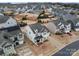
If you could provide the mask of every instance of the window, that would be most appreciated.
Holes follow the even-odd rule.
[[[46,35],[46,32],[44,32],[43,35]]]
[[[77,23],[76,26],[79,26],[79,23]]]
[[[16,45],[19,45],[19,42],[16,42]]]
[[[11,49],[12,45],[8,45],[4,47],[8,50]]]
[[[31,32],[28,33],[31,34]]]
[[[18,39],[17,37],[16,37],[13,38],[15,39],[14,42],[19,40]]]
[[[19,34],[20,39],[22,36],[22,34]]]
[[[10,24],[9,21],[8,24]]]

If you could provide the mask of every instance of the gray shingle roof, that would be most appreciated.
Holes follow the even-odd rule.
[[[5,35],[9,36],[9,37],[17,35],[20,33],[22,33],[20,29],[15,29],[17,30],[9,31],[6,30],[7,34],[6,32]]]
[[[74,25],[75,25],[79,22],[79,18],[73,20],[71,20]]]
[[[13,35],[17,35],[22,32],[21,31],[20,29],[17,29],[8,33],[11,34],[13,37]]]
[[[7,40],[4,36],[6,32],[4,31],[0,31],[0,47],[6,46],[4,45],[8,43],[12,43],[11,40],[10,42],[8,38]]]
[[[57,20],[53,20],[53,22],[58,29],[59,27],[58,23],[59,24],[61,24],[68,25],[69,23],[63,20],[59,19]]]
[[[40,33],[47,31],[48,33],[48,29],[44,26],[38,23],[34,24],[29,25],[34,33],[35,33],[36,29],[37,30],[39,34]]]
[[[68,21],[66,20],[71,20],[76,19],[76,15],[66,14],[64,15],[63,16],[63,20]]]
[[[6,16],[0,15],[0,23],[2,23],[6,22],[9,18],[9,16]]]

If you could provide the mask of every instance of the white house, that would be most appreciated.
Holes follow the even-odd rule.
[[[11,26],[16,26],[17,24],[16,20],[11,17],[7,16],[0,15],[0,29],[4,28],[13,27]]]
[[[67,33],[71,31],[71,24],[59,19],[57,20],[53,20],[53,21],[48,23],[47,26],[47,27],[51,33],[55,34],[56,33]]]
[[[38,23],[34,23],[36,24],[32,24],[25,27],[25,31],[26,29],[25,33],[28,38],[35,44],[38,45],[39,43],[43,43],[46,39],[47,41],[47,39],[50,34],[50,33],[46,27],[45,26]]]

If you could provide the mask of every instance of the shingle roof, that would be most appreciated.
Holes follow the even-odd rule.
[[[9,18],[9,16],[6,16],[0,15],[0,23],[2,23],[6,22]]]
[[[79,18],[75,19],[70,21],[72,21],[74,25],[79,22]]]
[[[4,37],[6,32],[4,31],[0,31],[0,47],[6,46],[4,45],[8,43],[13,43],[10,41],[8,41],[10,40]]]
[[[34,24],[29,25],[34,33],[35,33],[36,29],[37,30],[39,34],[40,33],[47,31],[48,33],[48,29],[44,26],[38,23]]]
[[[76,19],[76,15],[66,14],[64,15],[63,16],[63,20],[68,21],[66,20],[71,20]]]
[[[9,34],[13,36],[14,35],[19,35],[17,34],[22,33],[20,29],[18,29],[8,32]]]
[[[17,34],[22,33],[19,27],[17,26],[12,27],[3,29],[1,29],[1,31],[5,31],[6,32],[5,35],[10,36],[19,35]]]
[[[61,19],[57,19],[59,20],[53,20],[53,22],[58,29],[59,27],[58,23],[59,24],[61,24],[68,25],[69,23]]]

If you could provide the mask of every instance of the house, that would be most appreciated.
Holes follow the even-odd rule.
[[[67,14],[63,14],[65,15],[62,15],[63,20],[66,21],[70,20],[74,20],[78,17],[75,15]]]
[[[3,30],[0,30],[1,34],[0,35],[0,40],[3,40],[1,41],[0,42],[0,46],[1,44],[0,50],[4,52],[3,53],[1,52],[0,54],[2,55],[11,55],[15,52],[14,47],[16,47],[24,43],[24,35],[21,31],[19,27],[15,26],[17,27],[10,27]],[[7,46],[10,45],[9,47]],[[6,45],[6,49],[5,47]],[[3,46],[3,47],[2,48],[2,46]],[[1,54],[1,53],[2,53],[3,54]]]
[[[53,21],[48,23],[47,26],[47,27],[51,33],[55,34],[56,33],[67,33],[71,31],[71,24],[60,19],[56,19],[58,20],[53,20]]]
[[[77,31],[79,31],[79,18],[74,19],[68,21],[71,23],[72,30]]]
[[[7,16],[0,15],[0,29],[5,28],[12,27],[13,26],[17,26],[17,23],[15,19],[11,17]]]
[[[7,32],[5,34],[9,39],[10,37],[10,39],[14,44],[14,46],[16,46],[20,45],[24,43],[24,35],[21,31],[19,27],[12,27],[14,28],[10,27],[12,28],[3,29]]]
[[[13,42],[5,36],[6,31],[5,33],[5,31],[0,31],[0,55],[4,55],[7,56],[14,54],[16,54],[16,52],[14,48]]]
[[[25,27],[26,30],[25,33],[30,40],[35,44],[38,45],[39,43],[43,43],[46,39],[47,41],[47,39],[50,34],[50,33],[46,27],[45,26],[38,23],[34,23],[36,24],[32,24]]]
[[[24,43],[24,35],[21,30],[19,26],[12,26],[14,27],[3,28],[5,29],[0,29],[0,31],[6,31],[5,35],[9,38],[10,38],[12,42],[14,42],[15,47],[16,46],[20,45]]]
[[[66,21],[71,24],[71,26],[72,30],[79,31],[79,17],[78,19],[76,15],[72,15],[68,14],[64,16],[63,19],[65,21]]]

